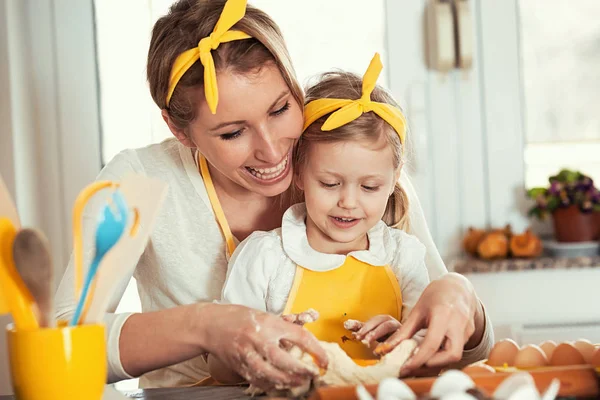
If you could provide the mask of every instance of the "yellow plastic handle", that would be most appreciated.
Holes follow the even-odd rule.
[[[20,330],[31,330],[39,328],[39,324],[36,318],[34,310],[36,306],[34,300],[15,267],[12,248],[17,231],[13,224],[8,218],[2,217],[0,220],[0,285],[1,291],[15,322],[15,326]]]

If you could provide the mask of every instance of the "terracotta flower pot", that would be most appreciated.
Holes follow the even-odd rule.
[[[597,226],[600,219],[597,215],[598,213],[583,213],[576,204],[565,208],[559,208],[552,213],[555,237],[558,242],[579,242],[592,241],[598,238],[599,231]]]

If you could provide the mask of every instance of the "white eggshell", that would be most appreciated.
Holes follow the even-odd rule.
[[[356,394],[359,400],[374,400],[373,398],[363,385],[358,385],[356,389]]]
[[[377,400],[416,400],[417,397],[407,384],[402,381],[398,379],[394,378],[386,378],[379,383],[377,394]]]
[[[452,393],[463,393],[475,387],[475,385],[471,378],[466,374],[457,370],[449,370],[436,379],[432,386],[430,394],[431,397],[441,398]]]
[[[439,399],[441,400],[477,400],[475,397],[467,393],[463,392],[455,392],[457,393],[452,393],[444,396]]]
[[[494,393],[493,397],[497,399],[515,400],[522,399],[528,399],[533,400],[541,398],[538,392],[533,379],[530,374],[524,372],[522,373],[517,373],[510,376],[499,385]],[[524,396],[530,396],[528,397],[522,397]]]
[[[554,400],[558,395],[560,388],[560,381],[557,379],[553,379],[550,385],[542,396],[542,400]]]

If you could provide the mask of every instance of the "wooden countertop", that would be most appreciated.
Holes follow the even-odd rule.
[[[252,398],[244,394],[245,388],[235,387],[198,387],[196,388],[175,388],[153,389],[140,390],[133,392],[125,392],[127,398],[143,400],[233,400],[243,400]],[[15,396],[0,396],[0,400],[15,400]],[[254,397],[254,399],[266,399],[266,397]],[[81,400],[86,400],[85,396],[81,396]]]

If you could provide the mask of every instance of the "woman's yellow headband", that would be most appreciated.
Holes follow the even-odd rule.
[[[361,98],[357,100],[325,98],[312,101],[305,106],[304,115],[304,131],[314,122],[325,115],[334,112],[326,120],[321,129],[323,131],[329,131],[338,128],[351,122],[358,118],[364,113],[372,111],[392,126],[394,130],[398,133],[401,143],[405,144],[406,126],[405,117],[399,109],[393,106],[388,104],[371,101],[370,96],[376,85],[377,80],[383,67],[380,59],[380,55],[376,53],[363,77],[362,92]]]
[[[216,114],[218,102],[218,91],[214,61],[211,51],[216,49],[222,43],[251,38],[248,34],[240,31],[231,30],[229,29],[244,17],[246,10],[246,0],[228,0],[225,5],[221,15],[214,28],[213,32],[207,37],[200,40],[197,47],[188,50],[180,54],[175,61],[172,68],[169,83],[169,88],[166,100],[167,107],[169,106],[170,100],[177,84],[182,77],[193,64],[199,59],[204,67],[204,79],[205,95],[207,102],[212,114]]]

